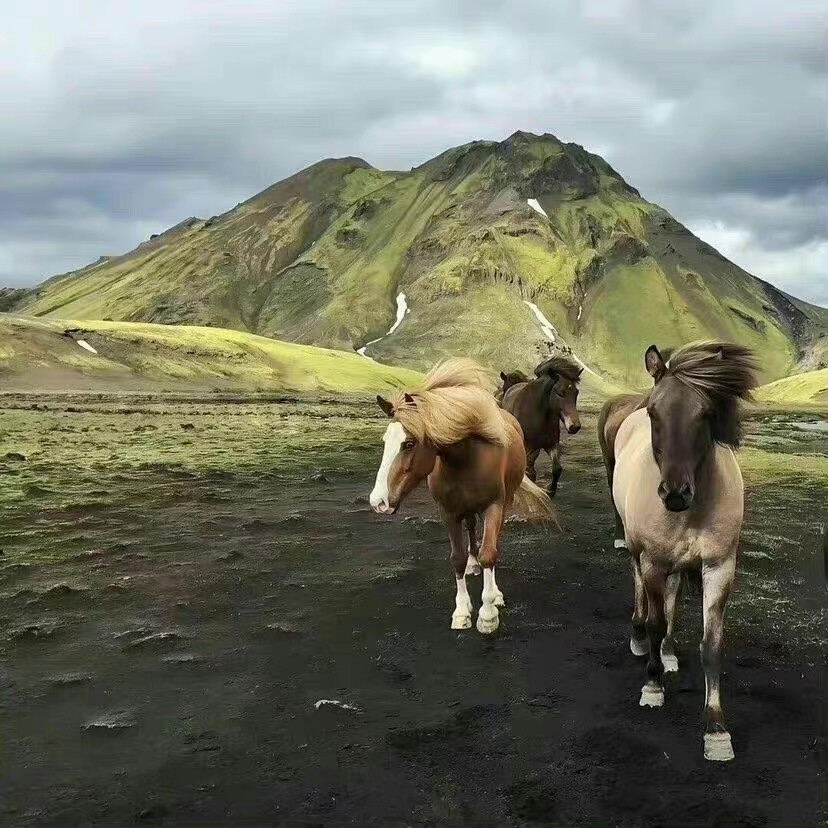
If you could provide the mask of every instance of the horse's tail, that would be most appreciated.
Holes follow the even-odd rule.
[[[515,493],[511,511],[516,514],[532,522],[553,522],[562,532],[562,527],[558,511],[545,491],[524,475],[520,485]]]

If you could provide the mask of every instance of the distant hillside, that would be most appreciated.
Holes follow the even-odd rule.
[[[755,395],[758,401],[773,404],[802,404],[824,406],[828,409],[828,367],[818,370],[810,371],[786,377],[763,386],[758,389]]]
[[[0,314],[0,391],[53,390],[140,390],[179,391],[196,390],[380,392],[422,379],[417,373],[375,363],[355,354],[278,341],[240,331],[201,327],[116,322],[40,320]]]
[[[382,172],[355,158],[321,161],[218,217],[187,220],[122,256],[105,258],[81,270],[53,278],[31,292],[6,298],[15,311],[41,317],[88,318],[211,325],[346,350],[366,349],[377,360],[423,369],[442,356],[465,353],[495,368],[528,367],[552,347],[572,350],[596,375],[622,385],[643,384],[642,353],[650,342],[669,346],[704,337],[745,342],[760,353],[766,381],[792,373],[828,328],[828,311],[797,300],[735,266],[657,206],[648,202],[600,157],[553,137],[518,132],[503,142],[474,142],[448,151],[410,172]],[[402,293],[408,310],[389,336]]]

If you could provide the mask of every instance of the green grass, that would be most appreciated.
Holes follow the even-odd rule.
[[[755,396],[758,401],[773,404],[799,403],[811,405],[821,405],[828,408],[828,368],[812,371],[786,377],[760,387],[756,392]]]
[[[828,458],[823,454],[794,454],[778,451],[771,451],[749,446],[740,451],[738,457],[746,483],[750,485],[770,483],[776,481],[783,481],[800,484],[810,487],[819,486],[825,496],[828,492]]]
[[[175,391],[183,387],[224,389],[322,391],[336,392],[379,391],[420,380],[418,373],[374,363],[356,354],[284,342],[233,330],[206,327],[96,321],[44,321],[5,315],[0,316],[0,371],[4,375],[6,388],[21,387],[73,388],[120,387],[124,389],[154,387]],[[81,348],[75,341],[62,335],[64,329],[83,328],[75,337],[86,339],[98,352],[97,356]]]

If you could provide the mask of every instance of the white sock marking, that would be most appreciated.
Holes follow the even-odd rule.
[[[466,629],[471,627],[471,618],[472,602],[467,590],[465,575],[456,579],[457,588],[455,608],[452,618],[451,629]]]

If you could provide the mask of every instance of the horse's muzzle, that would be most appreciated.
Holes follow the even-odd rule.
[[[567,425],[567,430],[569,434],[573,435],[577,433],[581,428],[581,424],[578,422],[572,422]]]
[[[392,515],[397,511],[398,505],[392,505],[383,497],[375,497],[372,492],[370,499],[370,504],[372,508],[377,514]]]
[[[693,485],[685,483],[678,488],[668,487],[662,481],[658,488],[658,493],[666,509],[673,512],[681,512],[687,510],[692,503],[695,494]]]

